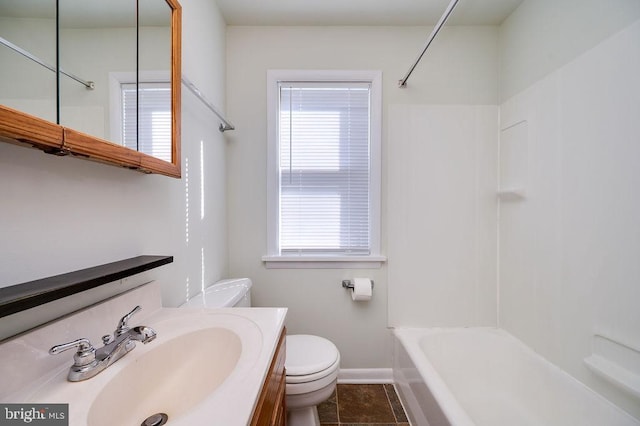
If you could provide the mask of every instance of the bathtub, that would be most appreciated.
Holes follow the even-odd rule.
[[[394,379],[400,397],[407,411],[413,426],[527,426],[532,425],[543,426],[639,426],[640,422],[538,355],[504,330],[491,328],[429,329],[395,328],[394,333]]]

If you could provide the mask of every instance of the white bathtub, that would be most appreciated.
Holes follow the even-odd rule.
[[[414,426],[438,426],[442,425],[465,426],[543,426],[639,426],[640,422],[538,355],[518,340],[503,330],[491,328],[428,329],[398,328],[394,330],[394,377],[400,396]]]

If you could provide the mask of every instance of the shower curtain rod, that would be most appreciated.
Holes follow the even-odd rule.
[[[182,83],[203,103],[223,122],[219,126],[219,131],[222,132],[229,130],[235,130],[235,127],[227,120],[224,117],[217,109],[202,93],[190,80],[183,76],[182,79]]]
[[[406,82],[421,59],[442,27],[448,19],[459,1],[460,0],[452,0],[448,6],[444,13],[434,28],[423,48],[422,52],[418,56],[409,70],[403,78],[399,82],[399,88],[406,88]]]
[[[1,37],[0,38],[0,44],[2,44],[31,60],[50,70],[51,71],[56,72],[56,68],[53,66],[45,62],[29,52]],[[65,75],[78,82],[85,86],[88,89],[95,89],[95,84],[91,81],[86,81],[79,77],[73,74],[60,69],[60,73]]]

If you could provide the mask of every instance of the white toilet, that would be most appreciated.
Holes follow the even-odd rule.
[[[336,346],[330,341],[321,337],[310,335],[286,335],[286,358],[285,362],[286,376],[286,404],[288,413],[287,424],[291,426],[319,426],[317,405],[329,398],[335,389],[339,367],[340,355]],[[251,307],[251,296],[250,291],[252,284],[251,280],[246,278],[224,280],[217,282],[181,305],[183,307],[205,307],[210,308],[233,307]]]
[[[202,292],[195,295],[180,306],[183,307],[203,307],[210,308],[233,307],[251,307],[251,295],[250,291],[252,284],[251,280],[247,278],[240,278],[238,279],[227,279],[219,281],[207,288]]]
[[[286,358],[285,362],[286,376],[286,405],[288,413],[287,424],[291,426],[319,426],[320,422],[318,416],[317,405],[329,398],[335,389],[339,367],[340,355],[336,346],[330,341],[321,337],[310,335],[287,335],[286,344]]]

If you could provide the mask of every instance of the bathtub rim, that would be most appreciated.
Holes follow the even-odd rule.
[[[397,327],[393,329],[393,334],[400,343],[408,355],[413,365],[418,371],[422,379],[438,404],[443,413],[451,425],[462,426],[476,426],[476,423],[471,419],[430,361],[425,355],[419,343],[418,337],[423,336],[427,333],[435,333],[450,330],[454,330],[457,328],[431,327],[427,328],[407,327]],[[496,330],[496,328],[488,327],[476,327],[479,328]]]
[[[411,361],[413,367],[419,372],[423,382],[432,394],[449,423],[456,426],[478,426],[464,409],[424,352],[421,346],[421,338],[428,335],[444,333],[475,333],[479,332],[497,335],[507,340],[524,350],[536,363],[540,363],[552,373],[566,381],[585,396],[595,401],[619,419],[625,419],[626,424],[640,426],[640,418],[635,417],[630,413],[547,359],[528,345],[505,329],[493,326],[463,326],[441,327],[407,327],[393,327],[394,345],[398,342],[404,349]],[[394,347],[393,369],[395,378],[396,361],[396,351]]]

